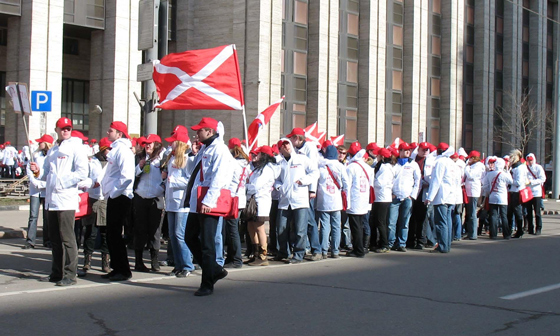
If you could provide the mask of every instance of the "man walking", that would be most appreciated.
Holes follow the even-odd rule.
[[[45,205],[48,210],[49,234],[52,246],[52,270],[50,275],[40,281],[56,282],[56,286],[68,286],[76,284],[76,277],[78,262],[78,249],[74,231],[75,211],[79,208],[78,183],[88,177],[88,163],[87,154],[82,149],[82,140],[71,137],[72,123],[70,119],[63,117],[57,121],[55,130],[58,138],[54,146],[48,152],[41,168],[35,161],[30,164],[30,170],[41,179],[46,181],[46,190]]]

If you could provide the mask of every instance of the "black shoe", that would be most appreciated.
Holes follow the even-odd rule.
[[[274,258],[271,259],[274,261],[282,261],[287,258],[284,258],[277,254]]]
[[[423,250],[424,248],[425,247],[421,244],[416,244],[413,248],[413,249],[418,250]]]
[[[364,258],[364,255],[360,255],[358,254],[354,251],[350,251],[346,253],[346,256],[349,257]]]
[[[167,276],[176,276],[176,274],[180,271],[176,269],[173,269],[171,272],[167,273]]]
[[[22,245],[22,249],[34,249],[35,247],[35,246],[29,243],[26,243],[23,247]]]
[[[181,270],[183,271],[179,271],[174,275],[178,278],[184,278],[190,275],[190,272],[186,270]]]
[[[140,272],[149,273],[150,271],[151,270],[144,265],[136,265],[134,268],[134,270]]]
[[[117,274],[114,270],[106,274],[101,275],[101,278],[105,279],[109,279]]]
[[[221,273],[218,274],[214,279],[214,284],[218,281],[225,278],[228,274],[227,270],[223,269],[222,269]]]
[[[288,259],[286,262],[286,263],[291,264],[295,264],[302,263],[302,260],[294,258],[290,258],[292,259]]]
[[[55,277],[51,275],[48,276],[44,277],[43,277],[38,280],[41,282],[48,282],[55,283],[60,281],[63,279],[60,277]]]
[[[74,280],[66,278],[63,278],[63,279],[57,282],[56,285],[56,286],[60,286],[62,287],[74,285],[78,282],[74,279]]]
[[[535,233],[535,235],[541,235],[541,230],[539,229],[537,229]]]
[[[388,253],[389,251],[389,249],[385,248],[379,248],[374,251],[377,253]]]
[[[81,278],[83,278],[87,276],[87,271],[78,269],[77,272],[77,276]]]
[[[122,274],[119,273],[114,275],[109,278],[110,281],[125,281],[131,278],[131,276],[129,276]]]
[[[231,262],[224,264],[223,268],[242,268],[243,265],[242,264],[238,264],[233,262]]]
[[[49,240],[48,242],[43,243],[43,246],[50,249],[51,247],[52,249],[52,244]]]
[[[211,289],[201,287],[193,294],[196,296],[207,296],[213,294],[213,290]]]
[[[407,252],[407,251],[406,247],[402,246],[401,246],[397,248],[396,251],[403,252]]]
[[[519,234],[515,234],[515,235],[511,237],[517,239],[519,238],[522,238],[523,236],[523,234],[517,235]]]

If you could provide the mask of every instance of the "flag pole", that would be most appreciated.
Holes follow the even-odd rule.
[[[19,87],[19,82],[16,82],[16,89],[20,107],[21,111],[22,118],[24,126],[25,134],[26,132],[27,144],[25,145],[29,146],[30,142],[29,135],[29,133],[26,120],[25,118],[25,114],[22,102],[21,95]],[[32,154],[31,156],[31,151],[29,148],[30,157],[30,161],[34,163],[33,156]]]
[[[244,133],[246,144],[250,151],[252,149],[248,147],[251,145],[250,143],[249,145],[248,132],[247,122],[246,118],[245,105],[243,105],[242,110],[243,119],[244,123]]]

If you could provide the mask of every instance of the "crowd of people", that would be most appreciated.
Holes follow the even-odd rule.
[[[191,139],[187,127],[178,124],[164,143],[159,135],[153,134],[131,140],[124,123],[115,120],[94,150],[83,134],[72,129],[72,121],[62,117],[56,124],[57,141],[47,134],[36,140],[38,146],[27,168],[30,181],[30,216],[26,248],[34,248],[36,225],[39,209],[43,204],[44,244],[52,249],[52,273],[42,280],[65,286],[76,284],[76,276],[87,276],[95,249],[101,251],[102,277],[114,281],[128,280],[132,275],[126,248],[134,249],[134,271],[158,272],[161,264],[173,266],[170,276],[187,277],[198,265],[202,270],[201,284],[195,295],[204,296],[212,294],[216,282],[227,276],[227,269],[248,266],[268,266],[270,260],[296,264],[306,259],[313,261],[341,256],[362,258],[371,251],[378,253],[429,248],[431,252],[449,253],[453,241],[464,239],[474,240],[485,233],[495,240],[501,232],[503,239],[520,238],[526,233],[538,235],[542,229],[541,211],[545,173],[532,153],[524,157],[519,150],[513,150],[507,157],[482,157],[478,151],[457,150],[447,144],[397,142],[386,147],[371,143],[363,148],[358,141],[347,147],[327,141],[321,144],[307,141],[304,129],[296,128],[273,145],[249,149],[237,137],[225,142],[223,125],[215,119],[204,118],[190,130],[197,134]],[[162,237],[168,238],[166,261],[158,260]],[[83,244],[84,264],[78,269],[78,248]],[[76,220],[76,210],[83,208],[92,209]],[[149,267],[144,264],[145,251],[149,252]],[[85,192],[88,198],[80,203],[80,194]],[[266,221],[269,225],[268,236],[265,227]]]

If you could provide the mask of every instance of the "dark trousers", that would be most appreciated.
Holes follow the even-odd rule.
[[[422,200],[422,192],[418,199],[414,200],[412,207],[412,213],[411,218],[409,222],[409,230],[407,242],[407,246],[411,248],[417,245],[422,245],[422,246],[426,244],[426,238],[423,233],[423,227],[427,212],[427,206]]]
[[[510,232],[513,228],[513,222],[514,218],[517,230],[515,234],[518,237],[523,235],[523,224],[524,226],[523,217],[523,207],[520,201],[520,192],[509,192],[508,197],[508,209],[507,216]]]
[[[268,247],[269,251],[274,253],[278,252],[278,247],[277,228],[276,230],[277,224],[278,205],[279,201],[277,200],[272,200],[271,208],[269,216],[269,242]]]
[[[201,288],[213,289],[216,277],[222,272],[222,268],[216,261],[216,251],[215,240],[218,224],[219,217],[195,213],[189,213],[186,226],[185,239],[188,247],[192,253],[194,258],[198,262],[202,269],[202,273]]]
[[[65,211],[48,211],[50,236],[52,247],[52,265],[51,278],[66,278],[74,280],[76,277],[78,262],[78,248],[74,231],[75,210],[67,210]]]
[[[375,202],[373,205],[374,222],[375,227],[371,229],[373,230],[377,229],[379,234],[378,243],[379,248],[389,248],[388,237],[388,214],[391,202]]]
[[[228,263],[232,263],[241,265],[243,261],[242,262],[242,257],[241,244],[239,232],[239,219],[226,219],[223,228],[223,236],[225,237],[225,241],[227,245],[227,256],[225,262]]]
[[[362,219],[364,215],[360,215],[348,214],[349,221],[352,238],[353,251],[356,255],[361,256],[365,255],[363,240],[363,228]]]
[[[541,208],[541,203],[542,197],[535,197],[530,201],[523,205],[525,208],[527,213],[528,231],[531,235],[535,233],[535,229],[533,223],[533,211],[535,215],[536,227],[536,231],[541,231],[542,227]]]
[[[501,225],[503,238],[508,239],[510,238],[511,234],[510,228],[508,224],[507,217],[507,212],[508,206],[506,205],[490,204],[489,218],[490,226],[490,238],[494,239],[497,238],[498,229],[498,225]]]
[[[136,195],[133,197],[133,207],[135,212],[134,219],[135,217],[134,230],[134,242],[135,250],[142,250],[147,246],[151,249],[159,250],[161,244],[160,240],[161,234],[161,218],[162,210],[157,208],[157,201],[153,198],[146,199]]]
[[[121,274],[130,277],[131,275],[130,267],[128,259],[126,243],[123,237],[123,228],[126,218],[129,214],[132,200],[125,196],[122,195],[114,199],[109,198],[107,202],[107,243],[110,255],[111,268],[115,274]]]

